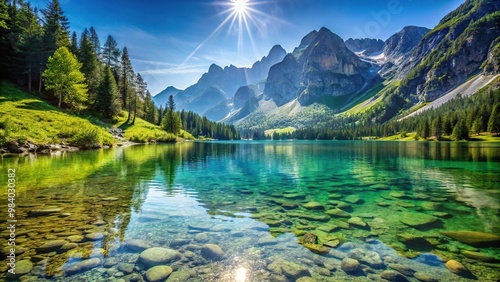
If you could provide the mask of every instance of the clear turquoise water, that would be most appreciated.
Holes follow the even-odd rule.
[[[273,262],[291,261],[308,269],[313,281],[380,280],[381,272],[394,262],[431,275],[441,281],[465,281],[475,277],[483,282],[500,280],[499,268],[500,250],[494,247],[476,248],[442,235],[442,231],[470,230],[500,235],[500,144],[492,143],[354,142],[310,142],[288,141],[247,142],[241,141],[150,145],[63,154],[58,156],[19,157],[2,157],[0,183],[6,183],[7,168],[16,168],[17,191],[17,248],[24,251],[17,256],[17,260],[29,260],[35,265],[22,279],[29,281],[55,280],[60,281],[120,281],[142,276],[147,269],[137,262],[140,251],[127,249],[123,242],[137,238],[152,247],[164,247],[179,251],[182,258],[168,263],[174,270],[170,280],[176,276],[188,281],[296,281],[290,275],[273,267]],[[341,259],[360,251],[376,253],[383,263],[383,267],[374,267],[362,261],[363,271],[354,275],[344,272],[340,265]],[[101,233],[104,238],[79,240],[70,250],[58,249],[43,252],[36,248],[52,240],[67,240],[68,236]],[[339,240],[338,248],[320,250],[321,254],[314,253],[299,242],[307,231],[318,236],[319,244],[308,248],[317,250],[324,242]],[[205,244],[217,244],[225,253],[221,260],[209,261],[202,255],[200,249]],[[429,215],[437,220],[431,224],[414,227],[404,224],[401,219],[410,215]],[[90,257],[99,259],[99,264],[88,270],[69,274],[66,268]],[[458,260],[472,272],[459,276],[449,271],[440,260]],[[343,208],[349,217],[331,217],[326,212],[342,202],[357,197],[360,201]],[[32,211],[53,207],[63,209],[53,214],[33,216]],[[464,255],[464,250],[487,255],[486,262]],[[350,217],[360,217],[368,226],[362,227],[347,223]],[[324,209],[310,210],[302,205],[315,201]],[[135,264],[133,272],[123,271],[124,264]],[[6,207],[7,203],[2,199],[1,206]],[[418,281],[409,274],[410,281]]]

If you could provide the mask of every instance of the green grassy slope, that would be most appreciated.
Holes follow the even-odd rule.
[[[123,112],[114,120],[114,124],[103,122],[91,116],[78,116],[57,108],[35,96],[29,94],[6,82],[0,82],[0,144],[14,140],[23,143],[28,140],[37,144],[54,144],[65,142],[80,147],[90,146],[97,143],[101,145],[112,145],[119,142],[108,133],[107,129],[114,126],[123,129],[125,139],[134,142],[171,142],[183,139],[194,139],[189,133],[182,131],[179,138],[162,130],[159,126],[154,125],[137,117],[134,125],[126,123],[127,112]]]

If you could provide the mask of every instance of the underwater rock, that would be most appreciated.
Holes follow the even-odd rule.
[[[87,271],[100,265],[102,261],[98,258],[90,258],[92,259],[83,260],[83,261],[71,264],[63,268],[63,270],[67,276],[73,275],[79,273]]]
[[[461,253],[466,257],[477,260],[487,262],[491,262],[500,261],[496,258],[483,253],[466,250]]]
[[[441,234],[454,239],[460,242],[476,247],[497,247],[500,243],[500,236],[493,234],[481,232],[471,231],[448,231],[444,232],[441,232]]]
[[[156,282],[165,281],[165,280],[173,271],[171,267],[162,265],[160,266],[156,266],[151,268],[146,271],[145,276],[146,280],[149,282]]]
[[[345,272],[351,274],[353,274],[361,271],[361,264],[356,259],[348,258],[344,258],[341,263],[341,269]]]
[[[273,245],[277,244],[277,239],[272,236],[268,235],[270,236],[265,236],[261,238],[257,241],[257,245],[260,246],[264,246]]]
[[[459,262],[455,260],[450,260],[446,262],[445,266],[453,273],[461,275],[466,274],[469,272],[467,268],[462,264]]]
[[[414,275],[415,278],[420,281],[425,282],[437,282],[440,281],[429,274],[422,272],[415,272]]]
[[[59,249],[68,242],[64,240],[53,240],[45,243],[41,246],[37,248],[36,247],[36,252],[39,253],[46,253],[58,250]]]
[[[328,197],[331,199],[338,199],[342,198],[342,195],[337,193],[332,193],[331,195],[330,193]]]
[[[304,266],[296,263],[287,261],[280,259],[277,260],[268,265],[269,270],[279,274],[281,273],[294,281],[302,277],[311,276],[311,275],[307,267]]]
[[[124,248],[127,250],[134,252],[141,252],[149,248],[151,248],[150,244],[149,244],[142,240],[138,239],[128,239],[130,240],[125,240],[124,244]]]
[[[154,282],[165,281],[166,278],[171,274],[173,270],[170,266],[163,265],[160,265],[152,267],[146,271],[145,278],[146,276],[146,281],[150,282]]]
[[[382,278],[389,281],[400,282],[404,282],[409,281],[407,278],[398,272],[393,270],[385,270],[380,274],[381,278]]]
[[[362,201],[359,196],[360,195],[351,195],[347,196],[344,200],[346,202],[353,204],[358,204],[362,202]]]
[[[385,266],[379,254],[373,251],[364,250],[359,248],[358,248],[351,250],[348,254],[349,257],[369,266],[373,268],[378,269],[385,268]]]
[[[285,209],[289,209],[287,210],[293,209],[297,209],[299,207],[298,204],[289,202],[286,202],[282,204],[282,207]]]
[[[202,224],[192,223],[188,225],[188,228],[192,230],[199,231],[209,231],[211,229],[211,225],[207,224]]]
[[[334,208],[335,209],[326,210],[328,211],[324,212],[330,216],[335,217],[350,217],[350,214],[338,208]]]
[[[31,261],[27,260],[20,260],[15,263],[15,273],[7,272],[6,276],[9,278],[16,279],[30,272],[33,268],[33,264]]]
[[[69,242],[74,243],[80,243],[83,239],[84,237],[81,235],[71,235],[73,236],[69,236],[66,238]]]
[[[367,225],[368,224],[361,219],[363,218],[357,217],[353,217],[348,220],[348,222],[349,224],[354,225],[360,227],[366,227]]]
[[[202,246],[201,250],[201,254],[205,259],[212,260],[222,260],[225,255],[224,251],[217,245],[213,244],[206,244]]]
[[[285,194],[282,196],[286,199],[293,200],[302,200],[306,198],[307,197],[303,194],[299,194],[294,193],[290,194]]]
[[[397,271],[406,276],[412,276],[414,275],[416,271],[405,265],[390,263],[389,262],[388,267]]]
[[[330,224],[326,225],[322,225],[316,229],[322,231],[329,233],[330,233],[340,228],[338,225]]]
[[[421,213],[404,212],[400,214],[399,220],[403,223],[410,226],[419,229],[417,228],[422,228],[431,226],[431,225],[436,223],[440,220],[438,218],[422,213]]]
[[[154,247],[146,250],[141,253],[138,260],[142,263],[148,268],[159,265],[165,264],[172,261],[181,259],[181,254],[177,251],[171,249],[159,247]]]
[[[178,270],[172,273],[168,278],[168,282],[183,282],[187,281],[190,277],[191,276],[190,272],[184,269],[180,270]]]
[[[33,217],[49,215],[51,214],[58,213],[63,210],[60,208],[47,208],[43,209],[34,209],[30,211],[29,210],[28,217]]]
[[[304,244],[317,244],[318,242],[318,237],[314,234],[309,232],[305,234],[304,235],[301,241]]]
[[[85,235],[86,242],[87,241],[93,241],[102,240],[100,239],[104,238],[104,234],[100,232],[93,232],[95,233],[90,233]]]
[[[317,202],[309,202],[305,204],[302,206],[306,209],[311,210],[324,210],[324,206],[321,204]]]
[[[335,200],[333,201],[329,201],[329,203],[337,208],[344,210],[352,210],[352,209],[351,205],[347,204],[348,203],[341,201]]]
[[[331,248],[335,248],[339,246],[340,244],[340,240],[336,239],[328,241],[322,244],[325,246]]]
[[[331,249],[323,245],[315,244],[304,244],[302,245],[311,251],[318,254],[325,254],[329,253],[330,250]]]

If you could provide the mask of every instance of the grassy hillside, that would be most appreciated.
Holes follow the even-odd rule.
[[[183,131],[179,138],[160,129],[160,127],[149,123],[137,117],[134,125],[126,124],[127,113],[123,112],[115,119],[114,124],[103,122],[91,116],[78,116],[60,109],[35,96],[29,94],[6,82],[0,82],[0,144],[14,140],[24,143],[28,140],[37,144],[57,144],[63,142],[80,147],[89,147],[96,144],[103,145],[112,145],[120,142],[108,133],[108,128],[115,126],[123,129],[125,139],[134,142],[170,142],[182,139],[194,139],[190,134]]]

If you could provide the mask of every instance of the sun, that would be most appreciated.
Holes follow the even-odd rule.
[[[239,15],[247,13],[249,7],[248,2],[248,0],[232,0],[232,4],[234,12]]]

